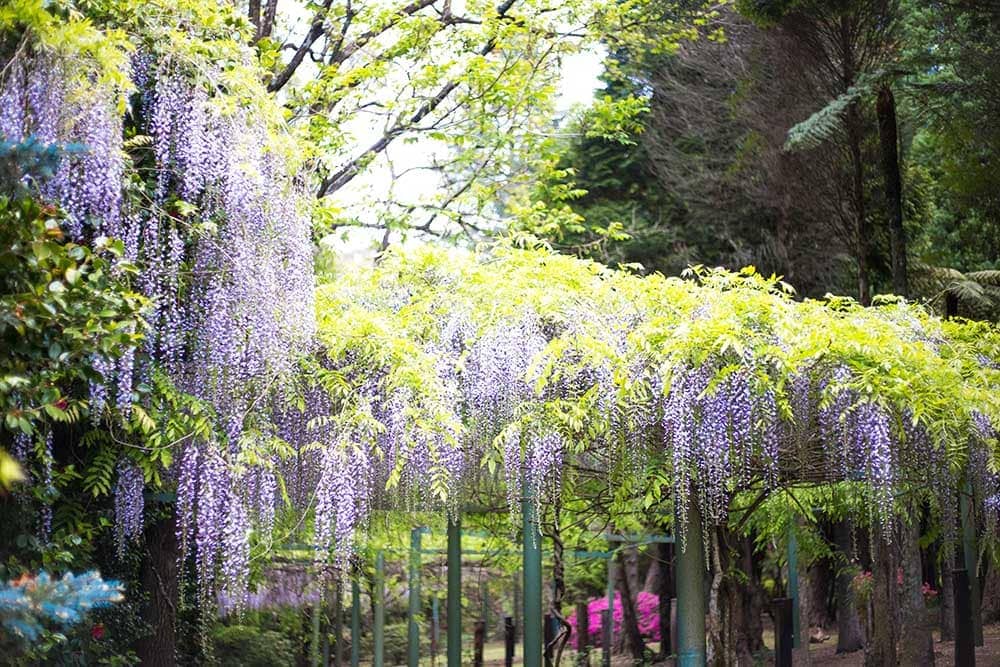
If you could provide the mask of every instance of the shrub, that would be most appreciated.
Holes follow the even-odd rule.
[[[645,592],[639,592],[636,601],[636,611],[640,633],[649,641],[659,641],[660,635],[658,609],[659,599],[657,595]],[[602,640],[602,612],[607,609],[607,599],[603,597],[588,601],[588,624],[589,646],[598,646]],[[612,614],[613,622],[613,629],[616,636],[621,634],[624,614],[622,607],[620,594],[616,592]],[[572,611],[566,619],[572,627],[570,642],[573,647],[578,647],[578,638],[576,612]]]
[[[295,648],[291,641],[277,632],[250,626],[233,625],[220,627],[214,630],[212,636],[215,654],[221,667],[293,667],[295,663]]]

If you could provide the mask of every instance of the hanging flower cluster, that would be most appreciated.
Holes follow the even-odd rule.
[[[120,557],[123,554],[129,542],[138,538],[141,534],[143,523],[145,481],[141,469],[123,460],[118,467],[118,477],[114,491],[115,503],[115,530],[116,546]]]
[[[54,177],[39,185],[45,196],[60,203],[67,213],[66,227],[72,239],[77,241],[102,234],[117,236],[123,197],[122,182],[124,167],[122,148],[123,128],[122,117],[116,106],[120,92],[108,85],[81,87],[74,77],[73,64],[53,55],[44,53],[33,57],[18,58],[12,61],[0,82],[0,135],[4,140],[19,142],[33,136],[40,143],[66,145],[76,148],[62,160]]]
[[[330,352],[331,366],[363,378],[366,403],[383,430],[370,460],[389,454],[393,467],[430,474],[443,468],[445,446],[398,446],[403,440],[426,443],[440,437],[439,422],[427,415],[448,415],[450,441],[460,442],[464,461],[496,461],[512,513],[519,510],[523,487],[557,488],[573,459],[607,467],[607,475],[644,474],[640,464],[654,454],[668,461],[680,537],[684,537],[689,509],[694,506],[709,525],[725,522],[733,495],[744,489],[776,489],[787,483],[854,482],[869,495],[872,517],[888,528],[900,486],[911,482],[954,486],[954,476],[929,474],[928,466],[961,466],[967,439],[972,451],[987,452],[985,432],[998,408],[979,377],[955,371],[954,355],[966,357],[932,318],[905,303],[879,309],[794,301],[774,283],[752,273],[705,272],[693,280],[630,276],[538,250],[516,250],[502,245],[480,255],[419,250],[390,252],[374,270],[350,273],[320,290],[320,340]],[[481,467],[464,465],[441,477],[450,481],[443,490],[418,484],[426,500],[449,500],[475,486]],[[421,475],[386,481],[410,487]],[[968,409],[985,401],[981,414]]]
[[[90,385],[90,409],[96,423],[108,408],[127,416],[141,386],[151,386],[155,375],[164,373],[174,388],[201,402],[212,416],[211,437],[185,438],[172,475],[178,485],[178,530],[186,555],[191,549],[205,590],[219,583],[235,591],[244,590],[249,570],[249,542],[255,521],[270,530],[275,521],[277,459],[267,454],[247,457],[274,430],[271,395],[294,375],[314,336],[314,286],[308,192],[295,180],[278,108],[263,94],[258,100],[229,98],[224,81],[250,57],[233,44],[234,59],[199,65],[141,49],[132,58],[130,93],[80,71],[85,60],[42,48],[18,53],[0,75],[0,139],[17,142],[28,137],[68,147],[53,177],[39,184],[42,194],[67,210],[66,231],[76,242],[87,243],[102,235],[122,240],[126,258],[140,268],[136,286],[151,302],[143,345],[116,360],[96,359],[94,365],[104,378]],[[117,545],[121,551],[141,532],[144,485],[141,472],[123,457],[114,488]],[[46,514],[41,532],[49,530]]]

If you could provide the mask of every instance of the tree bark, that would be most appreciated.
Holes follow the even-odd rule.
[[[898,148],[898,132],[895,100],[890,86],[886,83],[879,90],[876,107],[878,120],[881,154],[881,160],[890,232],[890,249],[892,268],[893,291],[900,296],[908,296],[907,245],[903,219],[903,210],[901,176]]]
[[[673,559],[674,555],[674,545],[669,543],[659,543],[658,548],[658,557],[654,562],[658,572],[658,585],[655,591],[658,595],[658,616],[661,640],[659,658],[665,660],[672,654],[671,617],[672,600],[675,596]]]
[[[756,566],[752,539],[748,537],[738,537],[726,527],[720,527],[715,530],[709,603],[709,618],[707,626],[709,651],[708,664],[718,667],[750,667],[756,663],[754,656],[763,649],[763,624],[762,617],[764,598],[760,583],[759,570]]]
[[[1000,620],[1000,572],[994,564],[986,562],[988,569],[983,578],[981,611],[983,624],[994,623]]]
[[[942,641],[953,641],[955,637],[955,609],[954,584],[952,572],[953,568],[950,558],[942,554],[941,563],[940,619],[940,635]]]
[[[852,582],[854,569],[850,567],[852,547],[851,542],[851,530],[849,519],[844,519],[837,522],[834,527],[835,542],[837,547],[836,596],[838,635],[838,642],[836,650],[838,654],[860,650],[865,645]]]
[[[633,562],[633,577],[629,573],[629,560],[637,561],[637,554],[634,546],[619,551],[618,555],[619,563],[617,580],[622,603],[623,614],[622,633],[625,649],[632,658],[640,659],[644,656],[645,646],[638,625],[638,620],[634,601],[638,586],[637,563]],[[627,555],[631,550],[632,558]]]
[[[175,652],[176,642],[176,605],[179,598],[178,577],[179,544],[176,535],[175,519],[171,513],[169,517],[152,523],[145,532],[145,548],[141,564],[140,581],[149,599],[142,609],[142,619],[151,629],[151,633],[137,642],[135,649],[141,664],[150,667],[174,667],[177,663]]]
[[[736,582],[740,590],[741,606],[740,623],[737,627],[737,655],[741,665],[755,665],[753,656],[764,649],[763,634],[763,615],[766,602],[764,591],[761,585],[761,575],[758,561],[755,555],[754,540],[748,536],[739,537],[741,579]]]
[[[913,521],[911,525],[902,524],[899,544],[903,582],[902,588],[901,611],[902,627],[907,628],[907,639],[901,643],[901,660],[903,665],[924,666],[935,664],[932,633],[922,591],[922,572],[919,545],[920,530],[919,521]]]
[[[871,301],[871,289],[869,271],[869,263],[871,234],[866,212],[864,190],[864,166],[861,148],[862,136],[861,126],[862,122],[861,115],[856,103],[852,103],[849,107],[847,114],[848,140],[851,158],[853,207],[855,216],[856,246],[856,261],[858,269],[858,300],[863,305],[869,305]]]
[[[618,566],[616,570],[616,584],[621,596],[621,602],[623,610],[623,623],[622,632],[616,637],[615,646],[615,651],[633,651],[630,647],[632,630],[629,618],[635,619],[634,626],[634,635],[641,637],[638,627],[638,618],[636,612],[637,595],[639,590],[639,554],[636,545],[628,545],[618,551]],[[642,657],[640,653],[634,657]]]
[[[656,594],[661,585],[661,560],[657,554],[651,557],[642,588],[643,592]]]
[[[864,180],[864,164],[862,152],[863,130],[863,120],[858,103],[855,101],[849,104],[846,115],[847,140],[851,166],[852,196],[852,206],[855,219],[855,258],[858,269],[858,300],[863,305],[870,305],[871,291],[869,271],[869,261],[871,237],[865,203]],[[839,31],[840,51],[844,58],[842,64],[841,85],[844,92],[857,83],[857,66],[854,60],[854,27],[846,12],[840,19]]]
[[[831,588],[834,588],[835,571],[830,559],[826,558],[820,558],[815,560],[809,568],[808,595],[810,602],[807,618],[810,627],[816,627],[826,629],[832,626],[835,620],[835,616],[829,605]]]
[[[873,633],[871,645],[867,653],[865,663],[867,667],[894,667],[898,664],[897,647],[899,628],[896,612],[898,608],[897,581],[897,567],[891,544],[886,543],[884,537],[880,535],[875,540],[873,559],[873,585],[872,598],[873,620]]]
[[[804,559],[800,557],[798,561],[799,601],[799,646],[793,649],[793,660],[796,667],[804,667],[811,665],[810,644],[810,626],[811,610],[814,605],[812,578],[813,574],[812,568],[807,566]]]
[[[248,7],[248,17],[250,21],[255,27],[255,32],[254,41],[256,42],[260,36],[261,12],[261,4],[260,0],[249,0]]]
[[[706,662],[709,667],[725,667],[733,662],[732,643],[729,636],[730,622],[729,615],[730,611],[726,594],[723,588],[723,582],[725,567],[722,562],[724,556],[719,553],[724,547],[724,542],[718,538],[722,528],[720,527],[712,531],[712,546],[710,556],[710,579],[706,628],[707,639],[706,648]],[[688,548],[694,547],[689,544]]]

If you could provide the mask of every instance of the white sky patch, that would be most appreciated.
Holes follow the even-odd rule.
[[[387,148],[385,158],[379,160],[333,196],[338,207],[355,214],[360,223],[367,224],[378,224],[377,213],[370,204],[372,200],[392,198],[398,201],[420,202],[430,192],[438,188],[442,175],[430,169],[421,169],[429,164],[428,157],[432,155],[444,158],[449,149],[440,142],[423,137],[413,142],[396,141]],[[604,70],[605,49],[599,48],[570,55],[563,60],[556,104],[557,120],[591,104],[597,91],[605,87],[600,77]],[[371,259],[385,232],[371,229],[346,227],[324,240],[328,247],[334,250],[346,261]],[[399,234],[393,234],[393,242],[399,242]],[[375,128],[370,128],[374,136]]]
[[[605,50],[601,48],[581,52],[570,56],[563,61],[557,106],[560,112],[565,112],[576,106],[587,106],[593,101],[595,93],[598,89],[603,88],[603,83],[598,79],[605,69],[603,63],[606,55]]]

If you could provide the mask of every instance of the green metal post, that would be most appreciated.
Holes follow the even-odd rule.
[[[351,656],[350,661],[351,667],[359,667],[360,663],[360,585],[356,578],[352,578],[351,587],[352,600],[351,617]]]
[[[984,646],[981,610],[981,593],[978,575],[977,559],[978,551],[976,540],[976,524],[972,500],[973,488],[967,479],[960,495],[960,517],[964,562],[964,566],[968,574],[970,599],[970,604],[972,611],[973,631],[975,646]]]
[[[541,667],[542,657],[542,562],[541,535],[539,531],[535,495],[536,491],[526,478],[522,485],[522,504],[523,526],[522,534],[523,552],[523,667]]]
[[[607,560],[606,601],[609,612],[609,616],[612,620],[607,629],[602,627],[602,638],[607,638],[607,646],[602,646],[602,667],[610,667],[612,660],[612,649],[614,638],[614,633],[613,614],[615,591],[615,568],[616,564],[614,556],[614,545],[609,543],[609,551],[611,554]]]
[[[462,606],[461,601],[462,592],[461,587],[461,521],[459,517],[449,518],[447,528],[447,667],[461,667]]]
[[[706,659],[705,616],[705,603],[703,579],[705,570],[703,559],[701,515],[695,503],[696,495],[692,493],[688,508],[687,517],[686,542],[676,555],[677,571],[677,629],[678,667],[704,667]]]
[[[788,531],[787,552],[788,584],[788,596],[792,601],[792,648],[800,648],[801,644],[800,619],[800,600],[798,574],[798,552],[797,537],[795,526],[790,526]]]
[[[439,599],[437,595],[433,595],[432,599],[431,616],[431,664],[436,667],[439,649],[440,633]]]
[[[384,611],[384,554],[380,549],[376,556],[374,591],[373,610],[374,615],[373,632],[373,667],[384,667],[384,628],[385,624]]]
[[[420,589],[420,575],[421,561],[420,556],[422,528],[413,528],[411,532],[410,559],[409,565],[408,598],[408,667],[419,667],[421,594]]]

